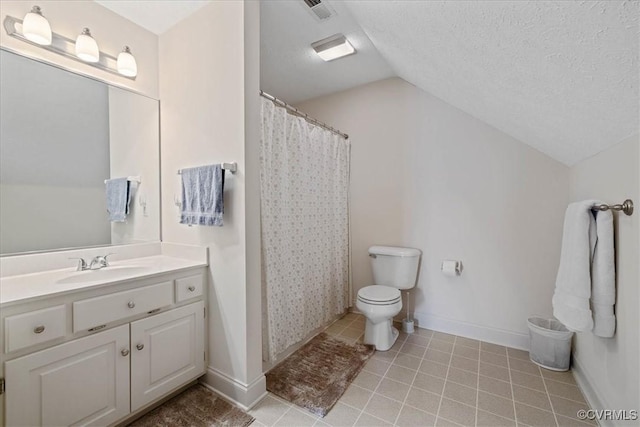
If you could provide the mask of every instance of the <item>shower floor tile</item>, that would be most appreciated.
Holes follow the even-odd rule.
[[[325,419],[309,414],[314,420],[314,426],[357,426],[392,425],[400,427],[446,425],[456,426],[519,425],[536,425],[554,427],[569,425],[595,425],[589,421],[578,420],[574,409],[587,407],[586,401],[576,384],[571,372],[559,373],[545,370],[530,362],[527,352],[448,334],[418,328],[411,336],[401,332],[397,342],[389,352],[377,352]],[[270,394],[265,399],[271,404],[268,410],[259,404],[250,414],[256,418],[255,426],[289,425],[301,409]],[[362,342],[364,336],[365,318],[359,314],[349,313],[328,328],[328,333],[349,343]],[[395,324],[396,329],[401,330],[401,324]]]

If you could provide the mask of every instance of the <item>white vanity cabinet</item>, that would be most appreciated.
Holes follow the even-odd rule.
[[[6,362],[5,367],[6,382],[12,386],[6,393],[6,426],[57,426],[80,425],[108,425],[127,415],[130,411],[129,402],[129,379],[130,375],[129,352],[129,329],[126,324],[116,328],[60,345]]]
[[[204,369],[204,303],[199,302],[131,323],[131,410],[135,411],[203,373]]]
[[[2,307],[2,343],[3,375],[5,381],[4,426],[21,426],[113,425],[142,410],[161,398],[194,380],[205,373],[205,307],[204,300],[205,278],[204,269],[198,268],[179,273],[164,274],[154,278],[140,279],[54,297],[50,299]]]

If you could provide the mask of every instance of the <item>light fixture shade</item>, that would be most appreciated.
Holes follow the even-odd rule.
[[[32,10],[25,15],[22,26],[22,32],[25,38],[35,43],[42,45],[51,45],[52,41],[52,33],[50,25],[47,19],[42,14],[40,6],[33,6]]]
[[[95,40],[91,35],[89,28],[84,28],[81,34],[76,38],[75,48],[76,56],[86,62],[99,62],[100,56],[98,46]]]
[[[137,64],[134,56],[132,55],[129,47],[125,46],[122,52],[118,55],[117,62],[117,69],[119,73],[125,76],[130,77],[135,77],[137,74]]]
[[[356,53],[355,49],[349,42],[343,34],[336,34],[335,35],[313,43],[311,45],[317,54],[325,61],[329,61]]]

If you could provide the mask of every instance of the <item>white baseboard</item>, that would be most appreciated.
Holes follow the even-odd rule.
[[[249,384],[243,383],[234,379],[212,367],[208,367],[205,376],[200,380],[203,384],[219,394],[243,410],[247,411],[262,399],[267,394],[266,387],[266,379],[264,375],[260,375],[256,380]]]
[[[572,371],[575,379],[587,402],[592,409],[612,409],[616,407],[607,404],[605,397],[598,393],[593,380],[577,358],[575,358],[575,354],[572,354]],[[611,421],[603,420],[596,420],[600,426],[606,427],[615,425]]]
[[[440,332],[447,333],[509,347],[529,351],[529,334],[505,330],[449,319],[421,312],[414,312],[413,317],[417,327],[429,329]],[[403,315],[401,315],[397,318],[394,318],[394,322],[401,322]],[[352,307],[351,312],[358,314],[362,314],[356,309]]]
[[[425,313],[415,312],[413,317],[416,322],[416,326],[442,332],[496,344],[529,351],[529,334],[484,326],[456,320],[449,319]]]

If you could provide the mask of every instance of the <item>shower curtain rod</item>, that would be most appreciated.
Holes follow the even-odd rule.
[[[285,108],[295,115],[301,117],[307,121],[311,123],[321,127],[329,131],[348,139],[349,135],[341,132],[334,128],[307,115],[296,108],[277,98],[261,90],[260,89],[259,95]]]

